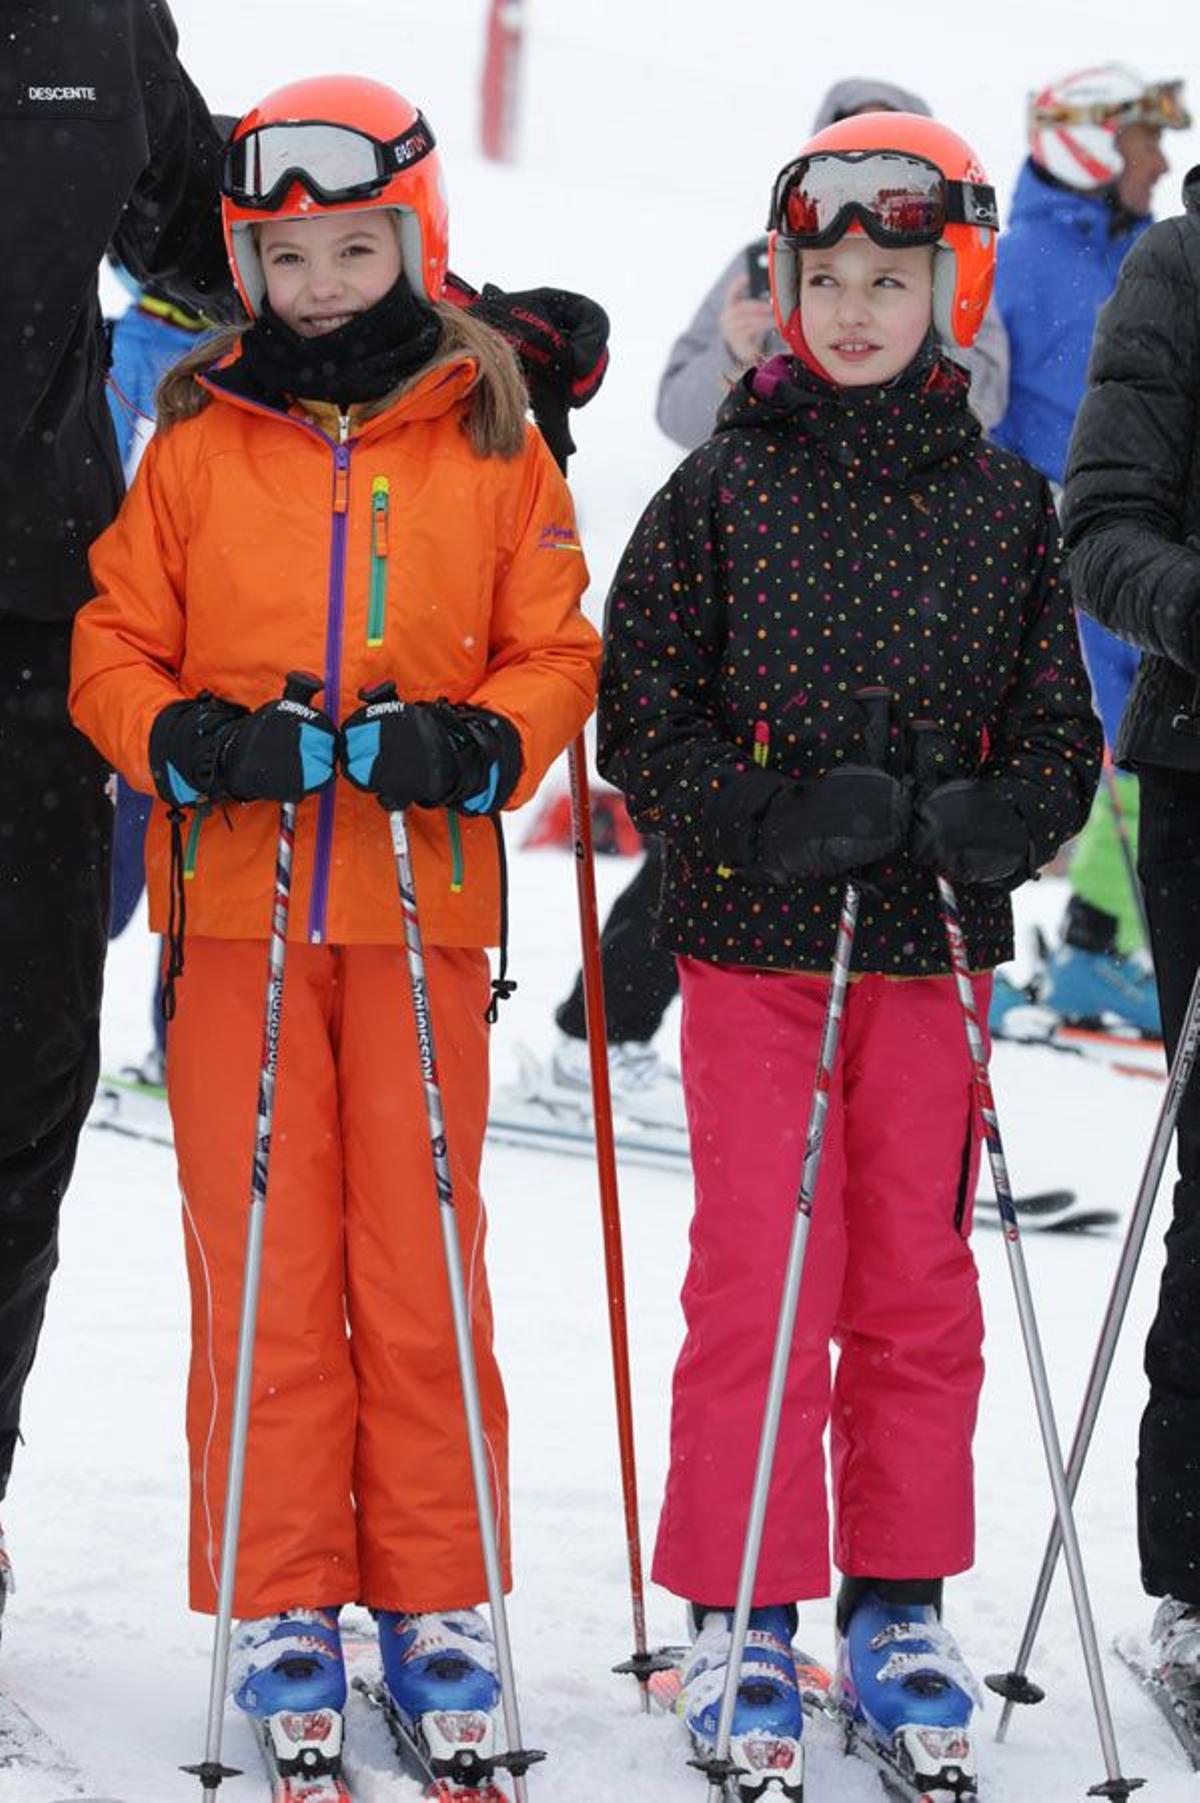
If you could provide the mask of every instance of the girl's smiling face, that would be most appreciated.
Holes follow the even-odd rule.
[[[366,310],[388,293],[401,274],[402,262],[394,214],[384,208],[347,213],[331,213],[266,222],[257,228],[257,241],[270,305],[278,317],[300,336],[315,338],[346,324],[353,315]]]
[[[814,357],[837,384],[849,386],[881,384],[899,374],[913,359],[928,332],[932,320],[933,248],[928,246],[898,248],[882,247],[861,233],[855,233],[824,249],[804,249],[800,262],[800,313],[803,335]]]

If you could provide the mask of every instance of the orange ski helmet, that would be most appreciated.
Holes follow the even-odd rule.
[[[800,327],[797,253],[805,247],[834,243],[848,231],[861,230],[879,244],[934,244],[933,322],[939,339],[948,350],[972,345],[987,307],[993,285],[999,220],[994,192],[974,151],[953,130],[930,118],[893,111],[854,115],[827,127],[811,139],[775,180],[768,226],[768,256],[773,307],[778,328],[791,349],[799,353],[805,345]]]
[[[397,213],[404,272],[414,292],[430,302],[442,296],[448,260],[448,209],[443,176],[432,130],[417,108],[392,88],[369,78],[341,75],[298,81],[272,92],[237,123],[225,152],[222,180],[222,216],[227,253],[238,292],[252,317],[260,310],[266,284],[252,227],[269,220],[306,217],[318,212],[390,209]]]

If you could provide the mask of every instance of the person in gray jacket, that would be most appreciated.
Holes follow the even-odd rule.
[[[774,326],[768,287],[765,234],[738,252],[708,292],[691,324],[674,344],[659,386],[655,418],[664,432],[686,450],[693,450],[712,434],[717,409],[734,381],[751,365],[784,348]],[[974,346],[955,355],[972,376],[970,404],[986,431],[1004,417],[1008,402],[1008,348],[1004,325],[994,304],[988,310]],[[930,116],[930,107],[921,97],[885,80],[853,78],[834,83],[823,99],[814,122],[813,134],[842,118],[870,111],[901,111]]]

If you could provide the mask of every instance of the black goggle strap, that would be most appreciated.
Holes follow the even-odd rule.
[[[320,170],[307,168],[302,161],[281,170],[267,186],[250,180],[248,172],[259,133],[287,131],[295,127],[327,125],[325,121],[297,121],[262,127],[225,148],[221,187],[224,195],[238,203],[265,208],[282,200],[297,181],[316,195],[333,195],[337,186],[323,179]],[[383,142],[350,126],[329,125],[329,130],[345,132],[363,140],[374,152],[375,176],[345,185],[359,192],[381,188],[396,172],[412,168],[434,150],[437,138],[424,115],[419,112],[412,125],[397,138]]]

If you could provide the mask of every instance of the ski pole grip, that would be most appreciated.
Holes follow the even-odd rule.
[[[922,719],[910,723],[908,730],[912,773],[918,794],[926,792],[937,784],[950,780],[957,774],[951,744],[947,734],[936,720]]]
[[[865,762],[870,766],[886,771],[889,766],[891,712],[894,696],[890,689],[880,686],[868,686],[855,691],[855,699],[862,707],[865,718],[863,741]]]
[[[398,700],[398,692],[395,682],[389,679],[375,684],[362,687],[358,692],[358,698],[368,706],[386,701]]]
[[[310,707],[324,686],[323,679],[308,672],[294,671],[287,674],[283,699]]]

